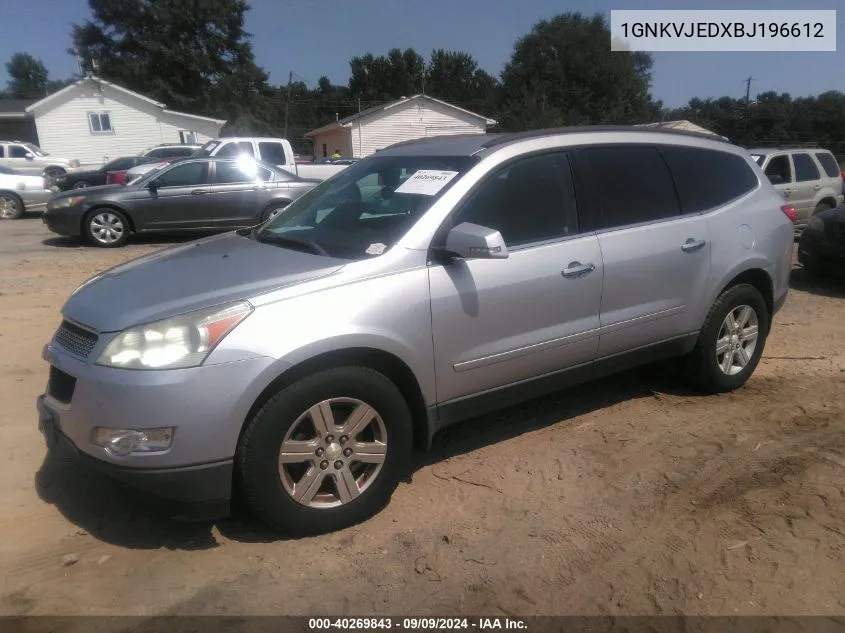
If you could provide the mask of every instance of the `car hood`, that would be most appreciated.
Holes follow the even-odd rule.
[[[344,266],[345,261],[286,249],[268,244],[262,244],[237,233],[228,233],[165,249],[136,259],[106,271],[86,282],[68,299],[61,312],[67,318],[102,332],[119,331],[131,326],[148,323],[191,311],[249,298],[283,287],[331,274]]]

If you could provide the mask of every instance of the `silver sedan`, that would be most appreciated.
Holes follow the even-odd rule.
[[[8,167],[0,167],[0,219],[16,219],[22,217],[25,212],[43,210],[49,200],[58,189],[49,186],[47,180],[41,176],[26,175]]]

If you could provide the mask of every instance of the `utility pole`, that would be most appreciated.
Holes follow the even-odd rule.
[[[291,93],[292,87],[293,71],[290,71],[289,76],[289,80],[287,86],[287,95],[285,112],[284,127],[284,131],[283,138],[287,139],[288,133],[288,122],[289,112],[291,100]]]
[[[743,141],[746,145],[748,142],[748,125],[750,102],[750,97],[751,83],[754,79],[751,75],[745,80],[746,86],[746,94],[743,125]]]

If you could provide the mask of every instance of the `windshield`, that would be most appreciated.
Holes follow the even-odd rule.
[[[35,145],[30,143],[24,143],[24,146],[31,151],[34,155],[39,156],[47,156],[48,154]]]
[[[475,159],[467,156],[451,157],[421,156],[375,156],[357,162],[296,200],[282,213],[254,233],[257,240],[345,259],[357,260],[380,255],[396,243],[445,191],[474,164]]]
[[[199,156],[210,156],[214,150],[221,142],[215,141],[209,141],[203,145],[200,149],[198,149],[192,153],[192,156],[198,157]]]

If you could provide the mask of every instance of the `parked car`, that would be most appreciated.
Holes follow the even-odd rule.
[[[348,163],[325,164],[305,163],[297,162],[296,157],[291,145],[286,139],[278,138],[238,137],[227,137],[207,141],[195,155],[207,156],[230,157],[241,155],[248,155],[305,178],[327,179],[346,168]]]
[[[203,146],[199,144],[160,144],[145,151],[140,155],[158,159],[168,159],[185,158],[191,156]]]
[[[779,193],[796,209],[797,217],[795,224],[796,232],[800,233],[806,226],[812,216],[826,210],[835,208],[845,200],[843,193],[843,180],[839,166],[831,151],[819,148],[781,149],[767,149],[759,148],[749,150]]]
[[[47,444],[61,443],[106,472],[176,503],[204,503],[203,511],[226,511],[235,480],[256,516],[292,534],[334,530],[364,519],[383,507],[411,463],[412,444],[428,447],[435,432],[456,421],[647,362],[679,356],[684,377],[706,393],[739,389],[750,377],[762,355],[772,319],[788,297],[794,225],[782,210],[783,200],[744,150],[709,136],[635,128],[575,128],[516,134],[431,139],[396,145],[361,160],[292,203],[284,212],[261,226],[204,239],[136,259],[86,281],[63,305],[63,322],[43,353],[51,369],[47,390],[37,403]]]
[[[819,212],[810,219],[800,239],[798,247],[798,260],[810,274],[827,274],[840,275],[845,274],[845,205],[835,208]]]
[[[56,234],[83,237],[97,247],[122,247],[131,234],[180,230],[195,231],[224,230],[255,225],[279,213],[287,204],[315,186],[318,182],[306,180],[252,159],[224,159],[188,158],[168,164],[136,182],[125,186],[106,186],[62,193],[51,200],[43,217],[48,228]]]
[[[70,169],[79,167],[79,161],[75,159],[72,160],[51,156],[33,144],[20,141],[0,141],[0,167],[7,167],[25,175],[44,176],[52,180],[65,173]]]
[[[45,177],[24,174],[12,169],[0,166],[0,219],[17,219],[23,216],[25,212],[38,210],[44,207],[54,191]]]
[[[137,165],[152,162],[152,158],[137,156],[128,156],[114,159],[97,168],[69,173],[59,176],[55,181],[61,191],[84,189],[89,187],[100,186],[107,184],[107,173],[130,169]]]

